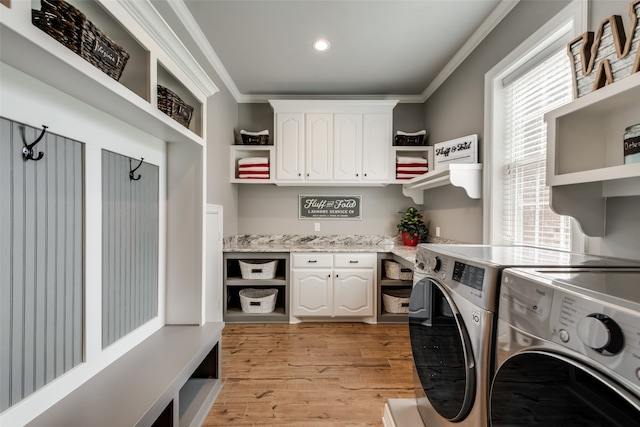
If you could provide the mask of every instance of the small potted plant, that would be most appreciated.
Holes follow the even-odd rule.
[[[397,226],[397,227],[401,234],[404,245],[409,246],[416,246],[421,238],[426,238],[428,235],[428,227],[424,222],[422,216],[417,209],[413,207],[409,207],[405,212],[398,212],[403,214],[402,218]]]

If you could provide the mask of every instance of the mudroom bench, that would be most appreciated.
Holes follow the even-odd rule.
[[[165,326],[101,371],[32,421],[28,426],[90,426],[94,427],[133,426],[176,427],[201,425],[222,387],[221,374],[221,333],[225,323],[206,323],[201,326]]]

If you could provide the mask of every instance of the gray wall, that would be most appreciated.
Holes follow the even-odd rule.
[[[361,235],[396,235],[397,231],[395,227],[401,216],[398,212],[405,211],[408,206],[415,206],[410,199],[402,195],[400,184],[383,187],[279,187],[272,185],[255,185],[241,184],[239,188],[238,226],[240,234],[313,234],[317,235],[338,234]],[[362,220],[298,220],[298,199],[298,195],[362,195]],[[314,232],[314,222],[320,222],[320,232]]]
[[[426,126],[431,135],[429,143],[435,143],[473,134],[478,134],[479,142],[480,163],[483,144],[484,118],[484,76],[488,71],[565,6],[569,1],[531,1],[523,0],[511,12],[485,39],[425,103],[425,116]],[[441,230],[441,237],[469,243],[482,243],[482,200],[470,200],[459,190],[447,187],[425,193],[425,216],[431,219],[432,231],[435,226],[439,226]]]
[[[484,142],[484,76],[489,70],[566,5],[568,1],[540,1],[522,0],[514,9],[425,103],[425,116],[426,126],[431,135],[430,144],[474,133],[479,134],[480,156]],[[425,216],[431,219],[432,231],[435,226],[441,226],[442,237],[460,241],[478,243],[482,242],[482,200],[473,201],[466,198],[458,191],[443,188],[425,193]],[[637,214],[640,210],[640,202],[638,197],[611,199],[607,204],[607,234],[605,238],[587,238],[586,252],[640,259],[640,228],[637,224]],[[629,31],[630,22],[628,15],[630,1],[600,0],[591,0],[589,4],[590,10],[589,30],[595,32],[601,21],[616,13],[624,18],[625,30]]]

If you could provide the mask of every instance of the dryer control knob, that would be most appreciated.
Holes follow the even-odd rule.
[[[623,335],[621,329],[614,320],[607,316],[602,314],[594,313],[580,320],[577,326],[577,332],[578,336],[583,343],[594,350],[606,356],[617,354],[623,348]]]
[[[441,260],[436,256],[435,256],[428,259],[428,266],[433,270],[431,271],[437,272],[440,270],[441,266]]]

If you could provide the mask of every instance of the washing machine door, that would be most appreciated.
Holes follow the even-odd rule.
[[[416,386],[418,393],[423,392],[430,404],[441,417],[450,421],[459,421],[465,418],[471,409],[475,398],[475,366],[469,337],[459,312],[441,285],[432,279],[427,278],[418,282],[414,287],[411,295],[408,318],[411,343],[414,361],[414,369],[419,382]],[[418,409],[426,424],[425,414],[418,398]]]
[[[495,427],[546,427],[551,426],[574,427],[627,427],[639,425],[640,415],[640,397],[634,395],[602,373],[560,354],[538,351],[529,351],[516,354],[505,361],[496,372],[492,385],[490,397],[490,426]]]

